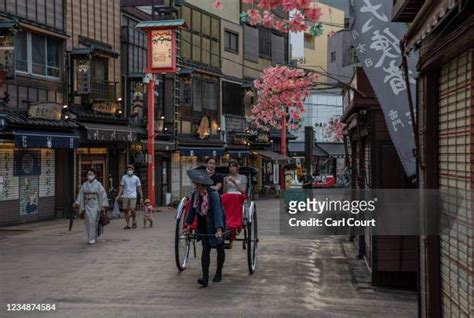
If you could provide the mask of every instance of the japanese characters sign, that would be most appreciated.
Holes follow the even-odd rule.
[[[28,118],[37,118],[42,119],[53,120],[57,121],[61,120],[63,106],[60,104],[48,102],[33,104],[29,105],[27,112],[28,114]]]
[[[393,1],[379,0],[358,0],[353,3],[355,20],[352,29],[353,46],[375,92],[383,111],[386,123],[393,143],[398,153],[407,175],[412,177],[416,172],[416,162],[413,151],[415,146],[408,100],[406,83],[401,65],[402,61],[400,46],[400,40],[406,32],[405,24],[391,22],[391,13]],[[415,101],[416,83],[414,76],[418,55],[413,53],[408,58],[409,80],[413,101]]]
[[[152,68],[160,69],[161,68],[169,68],[173,67],[173,49],[172,45],[173,37],[173,30],[152,30],[151,33],[152,57]]]

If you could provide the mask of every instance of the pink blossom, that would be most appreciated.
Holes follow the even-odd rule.
[[[304,17],[300,14],[298,13],[293,15],[289,22],[289,30],[292,32],[299,32],[304,31],[308,28],[307,27],[304,21]]]
[[[262,19],[262,18],[259,11],[255,9],[250,9],[252,10],[248,10],[247,13],[249,17],[249,23],[252,25],[256,25],[260,23]]]
[[[257,102],[251,107],[252,121],[254,126],[261,130],[264,127],[275,129],[282,129],[281,124],[281,118],[288,112],[290,120],[287,123],[287,127],[291,129],[297,128],[302,119],[302,112],[304,111],[303,100],[310,92],[309,90],[313,84],[313,80],[317,78],[316,76],[308,75],[301,69],[293,69],[285,66],[269,67],[264,70],[262,80],[255,80],[255,88],[258,95]]]
[[[261,22],[263,26],[268,27],[266,28],[271,28],[273,25],[273,14],[269,11],[264,11],[263,16],[263,18]]]
[[[219,0],[214,0],[213,3],[213,7],[218,10],[222,10],[223,9],[223,5],[221,1]]]
[[[280,4],[281,0],[260,0],[258,4],[258,7],[262,9],[273,9],[277,8]]]
[[[248,4],[252,4],[256,1],[254,0],[242,0],[243,3]]]
[[[284,11],[288,12],[296,8],[296,5],[295,0],[283,0],[282,2],[282,6]]]
[[[320,18],[322,15],[323,14],[321,8],[310,8],[306,10],[305,11],[305,15],[307,19],[313,22],[316,22],[320,20]]]
[[[310,5],[311,1],[312,0],[296,0],[297,8],[302,9],[306,8]]]

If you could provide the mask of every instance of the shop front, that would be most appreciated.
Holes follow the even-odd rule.
[[[125,172],[125,167],[129,163],[128,156],[130,145],[137,140],[137,136],[138,130],[131,128],[123,122],[122,124],[116,123],[80,122],[81,132],[81,140],[79,149],[77,151],[75,171],[76,179],[75,185],[77,190],[86,179],[87,170],[93,167],[97,172],[97,178],[104,186],[107,191],[118,189],[121,177]]]
[[[72,164],[73,152],[79,145],[79,137],[76,133],[76,125],[62,119],[61,114],[62,105],[42,105],[40,109],[57,109],[58,119],[40,119],[36,117],[39,113],[8,112],[6,118],[6,129],[0,132],[0,226],[13,225],[22,223],[42,220],[65,215],[71,202],[71,193],[72,185],[68,181],[70,177],[69,169]]]

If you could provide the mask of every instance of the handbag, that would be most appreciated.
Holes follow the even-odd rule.
[[[109,224],[110,223],[110,219],[107,212],[108,211],[102,210],[100,214],[99,224],[103,226],[105,226]]]

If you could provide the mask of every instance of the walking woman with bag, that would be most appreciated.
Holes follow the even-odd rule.
[[[196,214],[198,219],[196,232],[197,240],[202,240],[202,254],[201,258],[202,270],[202,278],[198,279],[198,283],[205,287],[208,285],[211,248],[216,248],[217,252],[217,269],[212,282],[220,282],[222,278],[222,271],[225,259],[224,242],[223,234],[225,231],[225,226],[226,222],[224,210],[218,192],[211,187],[214,183],[205,170],[199,169],[195,169],[186,171],[189,177],[195,186],[195,190],[192,195],[190,207],[185,222],[189,234],[190,232],[190,225],[193,224]]]
[[[85,230],[88,243],[92,245],[96,243],[98,234],[98,226],[101,215],[101,211],[105,208],[109,206],[108,202],[108,198],[105,190],[101,183],[96,178],[96,171],[93,169],[88,169],[87,174],[87,181],[81,187],[78,195],[73,207],[77,209],[78,208],[81,215],[84,215],[85,221]]]

